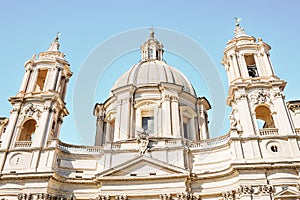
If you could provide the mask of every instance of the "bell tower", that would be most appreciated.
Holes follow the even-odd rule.
[[[231,128],[236,128],[243,136],[260,135],[285,135],[294,133],[294,126],[287,108],[283,91],[287,82],[276,76],[270,60],[270,52],[271,47],[260,38],[256,38],[252,36],[247,35],[239,23],[240,19],[236,19],[236,23],[234,33],[234,38],[227,42],[227,45],[224,51],[223,64],[227,72],[229,87],[229,92],[227,100],[227,104],[232,107],[232,112],[230,116],[231,124]]]
[[[60,129],[64,116],[69,115],[64,102],[68,81],[72,74],[69,63],[65,59],[65,55],[59,51],[60,44],[58,35],[51,44],[47,51],[39,53],[37,58],[34,54],[32,58],[25,63],[25,73],[19,92],[14,96],[9,98],[9,100],[12,105],[12,109],[10,113],[9,121],[5,132],[1,137],[1,149],[7,152],[4,157],[5,166],[9,168],[11,164],[18,166],[23,158],[25,161],[27,156],[29,160],[32,156],[33,160],[30,161],[32,166],[26,166],[30,168],[38,165],[37,152],[34,151],[38,149],[41,151],[48,146],[48,141],[59,138]],[[13,152],[24,151],[24,148],[27,153],[19,157],[14,158]],[[32,155],[31,155],[27,152],[32,152]],[[37,164],[33,164],[36,160]]]

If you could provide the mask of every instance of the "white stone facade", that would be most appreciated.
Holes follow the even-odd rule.
[[[95,146],[80,146],[63,143],[58,139],[63,118],[68,114],[64,101],[68,81],[72,74],[68,63],[64,58],[64,54],[60,52],[58,38],[52,43],[47,51],[40,53],[38,57],[34,56],[25,64],[24,78],[19,92],[8,100],[13,104],[9,118],[0,118],[1,147],[0,152],[1,175],[0,180],[0,199],[87,199],[116,200],[161,199],[165,200],[226,199],[300,199],[300,148],[300,101],[285,102],[284,89],[286,82],[276,76],[270,60],[270,46],[261,40],[247,35],[237,22],[234,38],[228,42],[224,51],[223,64],[228,75],[229,89],[227,104],[233,108],[230,117],[230,131],[219,138],[209,138],[207,111],[212,108],[205,97],[197,97],[191,83],[182,73],[165,63],[163,59],[163,46],[154,36],[154,32],[150,32],[150,38],[141,47],[142,60],[117,80],[107,101],[95,105],[94,112],[97,122]]]

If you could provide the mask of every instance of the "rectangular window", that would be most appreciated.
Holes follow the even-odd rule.
[[[184,138],[188,139],[188,127],[187,123],[183,123],[183,124]]]
[[[142,117],[142,128],[149,133],[153,133],[154,131],[154,117]]]
[[[249,76],[253,78],[256,77],[258,77],[258,73],[257,68],[255,61],[254,55],[252,54],[250,55],[245,55],[244,58],[245,56],[245,61],[246,63]]]

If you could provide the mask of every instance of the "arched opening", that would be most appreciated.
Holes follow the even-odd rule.
[[[265,106],[259,106],[255,109],[257,122],[259,129],[268,128],[275,128],[275,125],[272,117],[271,112],[269,108]]]
[[[34,135],[36,128],[36,124],[37,124],[35,120],[34,119],[30,119],[28,120],[22,125],[20,134],[18,140],[21,141],[32,141],[34,137]]]
[[[249,77],[254,78],[259,76],[258,73],[258,72],[254,56],[253,54],[249,54],[251,55],[246,55],[244,56],[248,71]]]
[[[35,87],[35,91],[38,92],[45,90],[44,89],[45,83],[48,71],[47,69],[40,69],[38,73],[38,75]]]

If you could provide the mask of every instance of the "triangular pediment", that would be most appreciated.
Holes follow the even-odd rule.
[[[97,177],[111,177],[115,176],[130,177],[143,177],[160,176],[181,174],[183,175],[188,174],[188,171],[179,167],[165,163],[165,162],[152,158],[143,155],[123,163],[111,169],[102,172],[97,175]]]
[[[284,190],[274,195],[274,199],[288,198],[291,197],[300,197],[300,192],[298,191],[296,191],[291,189],[287,189],[285,190]]]

